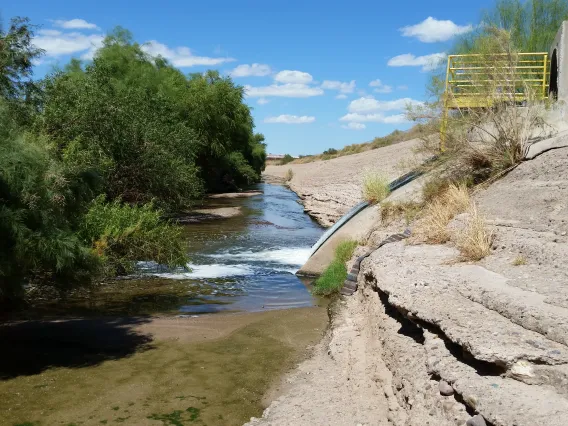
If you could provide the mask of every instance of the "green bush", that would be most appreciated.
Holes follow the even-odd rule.
[[[320,277],[314,282],[313,293],[321,295],[329,295],[339,291],[342,287],[347,275],[346,263],[352,256],[355,249],[358,245],[356,241],[350,240],[340,242],[335,251],[335,255],[333,260]]]
[[[137,261],[152,260],[158,263],[172,267],[185,266],[188,261],[186,252],[187,248],[180,227],[162,220],[160,211],[153,208],[152,203],[141,206],[132,206],[115,201],[109,203],[105,202],[104,196],[99,196],[93,202],[85,216],[80,231],[80,235],[93,249],[96,254],[102,261],[107,275],[124,274],[132,272]]]
[[[23,284],[27,282],[39,282],[62,290],[81,284],[86,284],[97,271],[99,265],[97,260],[74,232],[74,224],[80,211],[82,195],[88,190],[79,177],[67,175],[61,164],[53,160],[43,141],[32,137],[19,135],[10,127],[10,123],[0,111],[0,303],[12,302],[21,297]],[[0,109],[5,111],[5,105],[0,104]]]
[[[294,157],[289,154],[287,154],[280,160],[279,165],[285,165],[293,161],[294,159]]]

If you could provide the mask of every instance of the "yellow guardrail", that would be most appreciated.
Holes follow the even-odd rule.
[[[488,108],[494,105],[496,101],[507,100],[517,103],[522,103],[530,98],[546,99],[548,95],[548,78],[549,62],[548,53],[544,52],[536,53],[496,54],[491,55],[477,54],[448,55],[440,139],[440,149],[444,152],[449,110],[456,109],[479,108]]]

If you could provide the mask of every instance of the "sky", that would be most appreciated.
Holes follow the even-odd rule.
[[[418,104],[426,99],[426,84],[432,68],[444,62],[445,54],[458,36],[472,30],[479,21],[482,9],[490,7],[494,1],[458,2],[448,0],[346,1],[295,0],[286,2],[276,1],[218,0],[214,2],[163,0],[157,3],[153,1],[97,0],[70,1],[56,0],[24,0],[0,5],[0,11],[4,26],[12,16],[26,16],[39,27],[34,43],[47,51],[46,55],[35,68],[35,77],[39,78],[57,66],[62,66],[74,57],[89,61],[106,33],[118,25],[128,29],[150,55],[162,55],[186,74],[215,68],[246,88],[246,103],[251,106],[257,132],[265,134],[268,153],[300,155],[319,153],[326,149],[369,141],[398,129],[408,129],[411,125],[404,116],[405,105]]]

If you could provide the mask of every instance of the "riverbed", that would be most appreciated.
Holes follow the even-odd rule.
[[[326,302],[311,296],[309,285],[293,274],[307,258],[311,246],[324,230],[304,213],[296,195],[284,186],[261,184],[256,187],[263,193],[253,197],[208,200],[203,207],[209,211],[220,207],[240,210],[240,214],[229,218],[201,220],[184,226],[191,263],[184,269],[171,270],[142,261],[136,275],[106,283],[89,292],[78,292],[59,302],[39,303],[24,315],[30,320],[0,324],[0,339],[4,344],[0,357],[0,424],[39,425],[95,425],[119,423],[133,425],[240,425],[253,416],[260,416],[266,404],[265,394],[276,395],[281,376],[309,354],[309,348],[320,340],[328,325]]]

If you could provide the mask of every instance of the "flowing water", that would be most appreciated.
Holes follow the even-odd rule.
[[[144,275],[154,277],[153,284],[182,286],[188,292],[168,302],[179,307],[169,306],[184,314],[209,313],[225,311],[254,311],[295,307],[312,306],[318,302],[311,294],[306,285],[295,273],[308,258],[311,247],[322,234],[323,229],[304,212],[295,194],[281,185],[260,184],[254,188],[263,191],[262,195],[246,198],[208,200],[206,207],[240,207],[243,214],[232,218],[208,220],[187,225],[185,229],[191,261],[188,267],[192,270],[164,270],[152,264],[140,263],[141,271]]]

